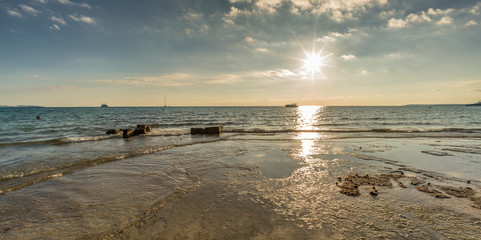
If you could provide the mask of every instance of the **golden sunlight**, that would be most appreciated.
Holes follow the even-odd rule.
[[[299,130],[314,130],[319,128],[315,125],[317,125],[318,121],[318,114],[322,107],[320,106],[299,106],[298,109],[298,113],[297,124],[296,128]]]
[[[310,54],[307,54],[307,58],[304,61],[304,67],[307,71],[309,73],[313,74],[319,72],[320,72],[320,68],[322,65],[322,58],[320,57],[320,53],[316,54],[314,52]]]

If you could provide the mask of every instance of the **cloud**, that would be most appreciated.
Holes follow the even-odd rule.
[[[440,25],[448,25],[452,23],[453,22],[453,18],[446,16],[443,17],[435,24]]]
[[[7,12],[10,16],[19,17],[23,17],[23,16],[20,12],[13,10],[7,10]]]
[[[57,24],[53,24],[50,28],[50,29],[57,30],[61,30],[61,29]]]
[[[391,28],[402,28],[406,27],[407,23],[408,22],[402,19],[391,18],[388,22],[388,27]]]
[[[52,21],[62,25],[67,25],[66,21],[62,18],[61,17],[57,17],[53,16],[49,18],[51,19],[49,20],[53,20]]]
[[[260,10],[271,14],[275,13],[277,8],[281,6],[282,2],[282,0],[258,0],[256,4],[256,7]]]
[[[63,86],[44,86],[41,88],[42,90],[55,91],[62,91],[66,90],[73,89],[77,88],[77,86],[67,85]]]
[[[44,4],[45,4],[49,1],[45,0],[37,0],[37,2]]]
[[[435,9],[432,8],[428,9],[428,14],[434,16],[443,15],[443,16],[448,14],[454,11],[454,9],[445,9],[447,10]]]
[[[27,5],[22,5],[24,4],[18,6],[24,11],[32,15],[36,16],[38,14],[38,10],[35,9]]]
[[[255,50],[259,52],[268,52],[269,50],[265,48],[256,48]]]
[[[301,73],[295,73],[289,70],[285,69],[280,69],[276,70],[271,70],[260,72],[256,72],[249,74],[252,77],[258,77],[263,78],[267,77],[272,78],[286,78],[288,79],[300,76],[303,74]]]
[[[130,85],[142,85],[153,86],[172,87],[176,87],[192,85],[194,81],[191,76],[191,75],[183,73],[179,73],[175,74],[150,77],[125,77],[124,79],[114,80],[97,80],[94,82],[111,84]]]
[[[66,5],[76,6],[86,8],[91,9],[91,6],[89,4],[85,3],[79,3],[73,2],[69,0],[56,0],[60,3]]]
[[[354,29],[350,29],[349,32],[345,33],[333,32],[329,32],[328,34],[321,38],[316,39],[317,42],[322,42],[320,41],[327,42],[331,42],[336,41],[339,39],[344,39],[351,38],[352,36],[352,32],[353,32],[357,31]]]
[[[248,36],[248,37],[245,38],[245,41],[249,43],[255,42],[257,40],[253,38]]]
[[[361,73],[363,75],[367,75],[368,73],[368,71],[366,70],[362,70]]]
[[[410,13],[405,19],[391,18],[388,22],[388,28],[402,28],[406,27],[411,23],[418,23],[431,22],[433,21],[432,16],[440,19],[435,23],[438,25],[445,25],[453,23],[453,19],[447,15],[451,13],[455,10],[453,9],[444,9],[446,10],[429,8],[427,11],[423,11],[416,13]],[[441,18],[438,17],[441,16]]]
[[[233,6],[229,9],[231,10],[225,14],[222,18],[222,19],[226,24],[231,25],[235,25],[235,20],[240,16],[248,16],[252,14],[253,13],[249,11],[244,9],[242,10]]]
[[[355,60],[358,58],[354,55],[350,54],[351,55],[342,55],[341,58],[346,61]]]
[[[94,19],[93,18],[82,15],[79,17],[71,15],[68,16],[73,20],[78,22],[82,22],[90,24],[94,24],[96,23]]]
[[[465,22],[467,23],[463,25],[467,27],[469,26],[473,26],[477,25],[477,22],[473,20],[469,20],[471,21]]]
[[[239,76],[235,75],[220,75],[222,76],[213,77],[212,79],[205,81],[205,83],[210,84],[229,84],[240,81],[239,80]]]

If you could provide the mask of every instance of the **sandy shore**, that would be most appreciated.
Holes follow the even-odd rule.
[[[239,154],[227,157],[202,168],[187,165],[187,171],[199,178],[199,184],[196,189],[168,202],[164,203],[134,224],[114,234],[101,237],[107,239],[374,239],[479,239],[481,235],[481,212],[473,199],[466,195],[458,195],[446,189],[472,189],[469,195],[476,199],[479,195],[480,186],[464,183],[455,183],[411,171],[405,167],[389,164],[380,166],[379,161],[361,160],[351,156],[341,146],[346,142],[332,143],[325,142],[322,151],[318,148],[308,154],[302,153],[306,148],[295,148],[296,142],[250,141],[236,140],[236,144],[240,144],[245,151]],[[361,183],[351,179],[359,193],[356,197],[342,193],[342,186],[346,184],[346,178],[354,179],[355,173],[370,175],[370,183]],[[261,170],[276,165],[284,170],[280,172],[264,174]],[[387,173],[383,183],[373,179],[382,175]],[[220,148],[233,145],[231,143],[214,143]],[[376,185],[377,195],[369,194],[372,189],[372,184]],[[196,155],[208,150],[198,148]],[[424,191],[420,191],[420,186],[425,186]],[[443,194],[445,198],[440,197],[435,194]],[[320,146],[315,144],[316,140],[311,147]]]

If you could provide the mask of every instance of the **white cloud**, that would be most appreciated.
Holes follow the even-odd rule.
[[[151,77],[127,77],[123,79],[115,80],[97,80],[94,82],[111,84],[132,85],[144,85],[153,86],[172,87],[176,87],[192,85],[193,83],[190,75],[182,73],[178,73],[176,74],[166,75]]]
[[[197,21],[203,17],[203,13],[196,13],[191,11],[189,12],[188,13],[184,15],[184,19],[191,21]]]
[[[477,22],[473,20],[471,20],[467,22],[464,26],[468,27],[469,26],[473,26],[477,25]]]
[[[480,14],[480,10],[479,12],[481,5],[481,3],[478,3],[478,4],[472,7],[469,11],[469,12],[474,15],[478,15]]]
[[[454,11],[454,9],[445,9],[447,10],[435,9],[431,8],[429,9],[428,10],[428,14],[434,16],[442,15],[446,15]]]
[[[402,19],[391,18],[388,22],[388,27],[391,28],[402,28],[406,27],[407,23],[408,22]]]
[[[39,2],[43,4],[45,4],[49,1],[45,0],[36,0]]]
[[[67,24],[65,20],[63,18],[59,17],[52,16],[50,19],[51,20],[54,22],[55,22],[62,25],[67,25]]]
[[[363,75],[367,75],[368,73],[368,71],[366,70],[362,70],[361,73]]]
[[[263,77],[276,78],[292,78],[297,76],[301,76],[303,74],[299,73],[297,74],[289,70],[285,69],[280,69],[276,70],[270,70],[262,72],[256,72],[249,74],[253,77],[258,77],[265,78]]]
[[[233,6],[232,6],[229,12],[225,14],[222,18],[223,21],[227,24],[231,25],[235,25],[235,19],[242,15],[247,16],[252,15],[250,14],[252,13],[247,10],[241,10]]]
[[[20,12],[13,10],[7,10],[7,12],[10,16],[19,17],[23,17],[23,16]]]
[[[235,3],[242,2],[249,3],[253,0],[229,0],[230,3]]]
[[[236,82],[240,81],[239,80],[239,76],[235,75],[220,75],[222,76],[217,76],[212,78],[212,79],[205,81],[205,83],[210,84],[228,84]]]
[[[78,22],[82,22],[90,24],[94,24],[96,23],[94,19],[93,18],[82,15],[79,17],[71,15],[68,16],[73,20]]]
[[[351,32],[355,32],[357,30],[353,29],[350,29],[348,33],[331,32],[321,38],[316,39],[317,42],[322,42],[320,41],[327,42],[331,42],[336,41],[339,39],[345,39],[353,37]]]
[[[264,11],[268,13],[275,13],[277,8],[281,6],[283,0],[258,0],[256,4],[257,7],[262,11]]]
[[[445,16],[443,17],[435,24],[440,25],[448,25],[452,23],[453,22],[453,18],[452,18],[448,16]]]
[[[248,36],[248,37],[245,38],[245,41],[249,43],[254,42],[257,40],[253,38]]]
[[[57,30],[61,30],[61,29],[57,24],[53,24],[50,28],[50,29]]]
[[[60,3],[66,5],[70,5],[75,6],[82,7],[86,8],[91,9],[91,6],[89,4],[85,3],[79,3],[73,2],[69,0],[56,0]]]
[[[255,50],[259,52],[268,52],[269,50],[265,48],[256,48]]]
[[[342,55],[341,58],[346,61],[354,60],[358,58],[354,55],[350,54],[348,55]]]
[[[402,57],[401,54],[397,53],[393,53],[389,54],[389,57],[392,58],[401,58]]]
[[[304,10],[308,10],[306,9],[312,8],[312,5],[310,0],[291,0],[292,5],[298,8]]]
[[[32,15],[36,16],[38,14],[38,10],[35,9],[27,5],[22,5],[24,4],[18,6],[24,11]]]
[[[394,16],[396,14],[396,10],[394,8],[393,10],[387,11],[382,11],[379,15],[380,18],[386,19],[386,18]]]
[[[423,11],[417,14],[414,14],[412,13],[407,16],[406,21],[409,22],[414,23],[431,22],[431,18]]]
[[[435,23],[438,25],[445,25],[453,23],[453,19],[447,15],[455,10],[451,9],[447,9],[443,10],[430,8],[427,12],[423,11],[416,13],[411,13],[404,19],[391,18],[388,22],[388,28],[402,28],[406,27],[411,23],[416,23],[431,22],[434,20],[429,16],[436,17],[443,16]]]

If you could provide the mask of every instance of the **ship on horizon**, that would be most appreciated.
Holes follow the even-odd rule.
[[[298,107],[297,103],[292,103],[290,104],[286,104],[285,107]]]
[[[100,106],[103,108],[110,107],[106,104],[104,103]]]

